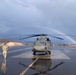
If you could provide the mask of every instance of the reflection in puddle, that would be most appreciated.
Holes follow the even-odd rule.
[[[49,71],[56,69],[56,68],[64,63],[65,62],[61,62],[57,64],[53,67],[51,67],[52,63],[52,60],[50,59],[39,59],[29,68],[38,72],[34,74],[29,74],[32,75],[50,75]],[[29,67],[27,65],[20,62],[19,64],[25,67]],[[34,61],[35,59],[36,58],[31,59]]]
[[[7,70],[7,66],[6,59],[4,59],[2,63],[1,69],[4,74],[5,74]]]
[[[49,75],[48,70],[50,69],[51,65],[52,64],[51,59],[38,59],[36,63],[35,62],[33,66],[31,67],[35,68],[33,69],[39,72],[34,74],[32,75],[42,75],[46,74]],[[34,59],[33,58],[33,60],[34,60]]]

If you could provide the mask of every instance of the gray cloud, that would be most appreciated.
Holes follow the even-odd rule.
[[[33,0],[34,1],[36,2],[32,2],[31,0],[31,4],[34,5],[40,10],[44,13],[47,19],[46,18],[47,22],[46,20],[46,26],[48,26],[56,29],[61,30],[66,33],[68,32],[69,34],[70,32],[69,33],[70,29],[74,28],[73,29],[75,32],[76,24],[75,26],[76,22],[75,19],[76,21],[76,1],[74,0],[52,0],[54,1],[46,0],[42,1],[44,0],[35,0],[37,1]],[[74,34],[76,33],[72,31]]]
[[[30,5],[28,7],[24,6],[21,5],[23,4],[15,4],[15,1],[14,3],[9,1],[10,2],[4,2],[6,3],[2,2],[0,6],[1,6],[0,10],[1,9],[0,15],[1,19],[0,17],[1,20],[0,21],[4,21],[5,22],[6,21],[8,23],[5,23],[14,27],[15,25],[19,26],[21,23],[21,26],[27,25],[31,26],[29,25],[39,25],[41,22],[43,25],[43,20],[45,20],[43,13],[37,9],[35,9],[37,8],[33,6],[28,4],[26,5]],[[12,23],[13,23],[13,24],[12,25]]]
[[[22,34],[24,32],[28,32],[26,31],[25,31],[27,26],[29,27],[40,26],[52,28],[60,31],[66,34],[75,34],[76,32],[76,24],[75,26],[76,22],[76,1],[74,0],[0,0],[0,30],[3,32],[0,32],[0,33],[4,32],[3,33],[9,32],[9,33],[13,31],[13,35],[16,31],[16,33],[20,33]]]

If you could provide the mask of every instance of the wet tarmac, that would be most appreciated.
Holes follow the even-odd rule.
[[[32,52],[32,48],[30,47],[13,47],[8,50],[8,54],[6,59],[3,58],[2,51],[0,47],[0,75],[76,75],[76,47],[59,46],[58,46],[56,46],[52,48],[51,51],[51,55],[47,54],[46,56],[44,52],[41,56],[41,53],[37,54],[38,55],[33,55]]]

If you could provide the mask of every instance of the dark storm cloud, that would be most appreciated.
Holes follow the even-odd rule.
[[[20,33],[22,34],[24,32],[28,32],[24,30],[26,30],[26,27],[33,27],[40,26],[47,27],[52,29],[52,28],[57,30],[66,34],[74,34],[76,33],[75,29],[76,31],[76,24],[75,26],[76,22],[76,1],[74,0],[0,0],[0,31],[3,31],[1,32],[0,33],[8,33],[12,32],[13,34],[16,33]]]

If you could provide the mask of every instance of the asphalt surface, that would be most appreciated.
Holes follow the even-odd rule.
[[[45,53],[42,53],[42,56],[41,53],[37,53],[37,55],[33,55],[32,52],[32,48],[30,47],[13,47],[9,48],[7,57],[5,60],[3,57],[1,47],[0,50],[0,75],[76,75],[76,47],[59,46],[58,46],[54,46],[51,50],[51,55],[47,54],[46,56]]]

